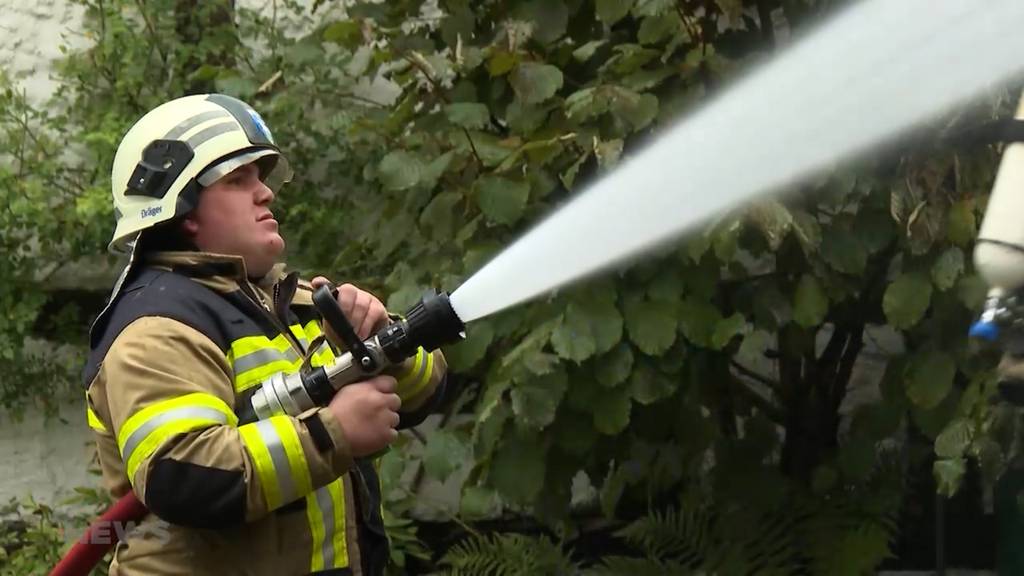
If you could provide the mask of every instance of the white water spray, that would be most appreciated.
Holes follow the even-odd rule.
[[[1024,71],[1024,0],[866,0],[851,8],[727,91],[703,110],[666,132],[659,140],[549,217],[467,280],[451,297],[452,306],[464,322],[475,320],[611,266],[683,234],[713,216],[762,194],[775,192],[838,161],[860,154]]]

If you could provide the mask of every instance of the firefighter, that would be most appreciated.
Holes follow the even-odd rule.
[[[292,173],[265,123],[249,105],[229,96],[213,94],[178,98],[149,111],[123,137],[113,162],[112,185],[116,227],[109,250],[129,255],[129,262],[90,333],[90,354],[84,372],[90,426],[95,432],[104,483],[115,498],[132,491],[150,512],[116,547],[110,575],[203,574],[382,574],[389,555],[381,515],[381,492],[373,458],[397,438],[397,429],[421,423],[443,393],[446,364],[441,352],[420,353],[384,374],[342,388],[327,404],[296,416],[281,415],[240,425],[236,411],[261,382],[278,373],[296,373],[305,361],[316,367],[332,361],[340,344],[324,331],[311,299],[313,289],[328,281],[320,276],[307,283],[278,262],[285,245],[272,211],[274,197]],[[390,322],[385,306],[371,294],[346,283],[338,289],[338,303],[361,339]]]

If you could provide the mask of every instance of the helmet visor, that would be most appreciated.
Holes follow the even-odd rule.
[[[211,166],[202,172],[197,179],[198,183],[205,188],[243,165],[256,162],[259,169],[260,179],[268,188],[277,193],[284,184],[291,181],[293,172],[287,160],[275,150],[263,149],[248,152],[228,158]]]

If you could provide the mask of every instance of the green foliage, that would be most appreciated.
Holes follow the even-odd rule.
[[[77,488],[76,495],[55,508],[30,498],[22,501],[12,499],[0,508],[0,576],[14,576],[48,573],[70,547],[75,535],[82,533],[89,522],[112,502],[104,491],[88,488]],[[110,558],[109,556],[102,562],[90,573],[94,576],[106,576]]]
[[[468,340],[445,350],[463,390],[429,448],[404,446],[390,508],[410,512],[424,482],[457,486],[462,497],[437,505],[443,518],[532,517],[552,528],[581,530],[580,516],[601,514],[635,529],[621,533],[639,554],[604,561],[605,569],[660,573],[707,564],[726,573],[730,558],[782,574],[791,559],[836,574],[835,558],[862,574],[886,557],[892,533],[889,508],[828,507],[830,516],[775,513],[764,502],[785,497],[797,503],[842,490],[899,496],[900,481],[876,478],[879,443],[896,440],[912,425],[937,442],[936,470],[946,491],[957,487],[969,457],[996,471],[1006,455],[989,437],[998,420],[986,403],[992,358],[968,349],[965,332],[985,290],[969,259],[998,151],[935,147],[905,158],[865,159],[770,200],[727,214],[644,261],[470,325]],[[298,173],[276,200],[293,267],[359,283],[385,296],[391,310],[404,311],[426,288],[453,290],[515,238],[679,117],[686,115],[773,47],[767,39],[813,21],[830,2],[786,1],[763,24],[754,0],[682,1],[440,0],[436,15],[411,0],[341,3],[280,1],[271,14],[239,7],[226,20],[222,3],[84,1],[86,48],[70,51],[55,70],[62,87],[46,107],[25,102],[12,78],[1,78],[0,154],[14,161],[0,166],[0,243],[11,256],[1,271],[0,300],[11,312],[0,320],[0,367],[20,377],[4,381],[2,403],[10,406],[47,393],[20,343],[37,331],[50,298],[36,289],[51,271],[98,254],[112,231],[108,173],[116,143],[131,122],[157,103],[185,93],[216,89],[248,99],[263,115]],[[560,546],[519,536],[484,536],[458,550],[513,571],[559,565]],[[853,407],[849,430],[840,436],[852,374],[880,331],[898,340],[884,375],[866,376],[883,392],[880,403]],[[653,502],[670,502],[695,483],[706,487],[711,512],[689,503],[648,519]],[[691,530],[698,514],[708,514],[711,534],[727,525],[752,539],[696,541]],[[396,526],[405,538],[395,562],[422,558],[415,526]],[[675,531],[677,548],[639,536],[662,528]],[[580,479],[591,483],[598,496],[572,497]],[[979,118],[999,112],[1002,101],[972,112]],[[452,555],[448,567],[475,572]]]
[[[549,574],[570,575],[576,573],[576,566],[559,545],[544,537],[531,537],[519,534],[494,534],[485,536],[475,536],[458,544],[446,553],[440,564],[450,568],[446,573],[455,576],[526,576],[538,574]]]

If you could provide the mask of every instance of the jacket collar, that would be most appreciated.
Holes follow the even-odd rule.
[[[173,271],[184,275],[218,292],[231,292],[239,289],[240,284],[248,282],[268,292],[272,289],[273,285],[284,277],[285,264],[277,264],[262,278],[248,278],[244,260],[241,256],[192,251],[164,251],[150,253],[144,256],[144,264]]]

